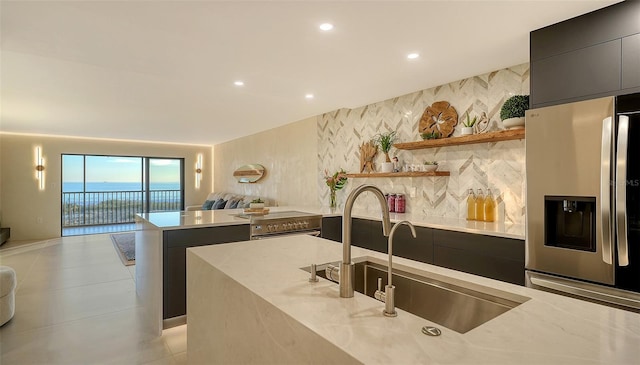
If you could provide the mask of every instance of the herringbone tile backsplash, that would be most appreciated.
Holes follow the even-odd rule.
[[[490,121],[488,131],[504,129],[499,117],[500,108],[507,98],[516,94],[529,94],[529,64],[523,64],[413,93],[354,109],[342,109],[321,115],[318,119],[318,153],[320,204],[326,206],[329,202],[329,191],[323,179],[325,169],[332,172],[342,168],[349,172],[359,172],[359,144],[373,138],[377,133],[398,130],[398,143],[421,140],[418,130],[419,121],[426,107],[437,101],[448,101],[458,111],[459,121],[453,136],[460,135],[464,116],[468,111],[472,116],[486,114]],[[410,151],[392,149],[390,155],[398,157],[401,164],[421,164],[425,161],[434,160],[440,162],[439,170],[450,171],[450,177],[407,177],[350,179],[345,188],[338,192],[338,202],[342,205],[352,188],[364,183],[376,185],[386,193],[403,193],[407,197],[407,212],[421,212],[430,216],[466,218],[466,200],[468,189],[491,189],[500,204],[504,205],[506,223],[524,223],[525,173],[525,140],[503,142],[456,146]],[[355,203],[359,207],[377,209],[377,202],[367,192]],[[376,159],[376,169],[385,157],[380,151]]]

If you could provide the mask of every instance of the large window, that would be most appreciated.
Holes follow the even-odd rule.
[[[183,159],[139,157],[81,155],[62,154],[62,227],[71,227],[135,222],[135,213],[184,210]]]

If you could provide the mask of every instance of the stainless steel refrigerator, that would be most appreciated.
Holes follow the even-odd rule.
[[[634,311],[640,311],[640,93],[616,97],[609,97],[530,110],[526,114],[526,221],[526,285],[532,287],[577,297]]]

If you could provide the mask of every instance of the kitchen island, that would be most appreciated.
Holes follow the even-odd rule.
[[[208,210],[210,211],[181,211],[137,214],[135,246],[136,258],[136,291],[139,303],[143,310],[143,326],[149,334],[160,336],[162,329],[186,323],[186,247],[249,240],[249,220],[226,212]]]
[[[137,219],[136,244],[136,290],[145,314],[144,324],[150,333],[159,335],[163,329],[182,324],[186,322],[186,248],[249,240],[249,218],[240,216],[243,209],[224,210],[182,211],[138,214]],[[409,248],[414,253],[428,255],[426,259],[409,255],[403,255],[409,258],[465,271],[469,271],[508,281],[513,277],[524,279],[524,245],[522,241],[524,235],[523,226],[495,223],[473,222],[449,218],[430,217],[419,214],[390,213],[392,222],[410,220],[417,228],[467,236],[459,237],[449,235],[448,241],[463,242],[472,248],[482,250],[483,255],[458,247],[449,247],[434,245],[430,235],[422,234],[423,244],[399,245],[398,254],[403,257],[402,249]],[[314,207],[270,207],[271,212],[299,211],[323,215],[323,237],[329,237],[333,231],[333,240],[341,240],[341,211]],[[371,223],[380,224],[380,213],[355,209],[354,214],[354,234],[359,234],[371,228]],[[368,237],[353,237],[354,245],[364,245],[374,241]],[[499,251],[496,257],[486,255],[490,250],[487,245],[509,253],[509,258]],[[471,263],[479,268],[472,270],[467,270]],[[489,242],[475,242],[476,237]],[[363,221],[367,227],[358,227]],[[384,252],[384,246],[377,249]],[[433,261],[434,251],[437,260]],[[498,268],[499,273],[493,273]],[[386,238],[382,244],[386,245]]]
[[[321,279],[316,283],[309,283],[309,273],[299,269],[313,263],[317,264],[338,261],[342,258],[342,245],[315,237],[297,236],[192,248],[187,250],[188,322],[188,361],[195,363],[419,363],[442,364],[450,363],[527,364],[636,364],[640,355],[640,314],[629,312],[400,258],[394,258],[394,268],[440,276],[452,280],[486,287],[487,291],[498,290],[531,299],[465,333],[459,333],[398,309],[398,318],[389,318],[382,315],[383,303],[356,292],[354,298],[340,298],[337,284]],[[387,255],[352,246],[352,257],[369,257],[373,260],[385,260]],[[423,325],[437,326],[443,331],[441,336],[432,338],[421,333]]]

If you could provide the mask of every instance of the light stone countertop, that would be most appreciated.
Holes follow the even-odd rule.
[[[417,226],[485,235],[499,237],[525,240],[525,230],[524,225],[514,224],[479,222],[460,219],[429,216],[419,213],[414,214],[406,213],[390,213],[390,218],[393,223],[406,220]],[[147,213],[138,214],[138,216],[160,229],[167,230],[230,225],[249,224],[249,219],[237,216],[242,213],[242,209],[226,209],[224,210],[182,211]],[[292,211],[299,211],[323,215],[323,217],[342,216],[342,210],[332,210],[328,208],[297,206],[269,207],[271,212]],[[364,219],[381,220],[381,213],[377,211],[370,211],[354,209],[351,217]]]
[[[261,298],[354,358],[364,363],[405,364],[425,363],[438,364],[638,364],[640,360],[640,314],[625,311],[413,261],[394,257],[394,267],[409,271],[438,275],[491,288],[526,297],[531,299],[511,310],[463,334],[458,333],[398,309],[398,318],[387,318],[380,313],[385,304],[356,292],[354,298],[339,298],[338,285],[321,278],[316,284],[308,283],[309,273],[299,269],[312,263],[319,264],[341,260],[342,245],[328,240],[307,236],[286,237],[192,248],[188,249],[189,262],[194,259],[213,268]],[[385,261],[386,255],[352,246],[352,258],[366,256]],[[425,325],[435,325],[443,331],[440,337],[429,337],[422,334],[421,327]],[[189,342],[193,336],[205,335],[188,332]],[[273,328],[273,336],[278,336],[279,328]]]

